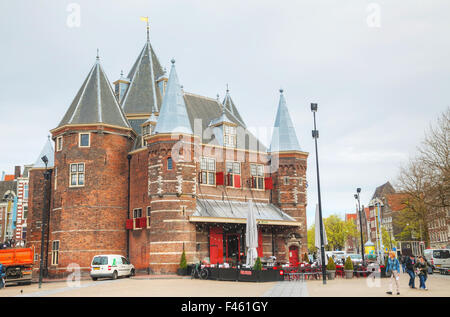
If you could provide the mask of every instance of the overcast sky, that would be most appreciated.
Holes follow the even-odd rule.
[[[427,127],[450,103],[450,0],[369,1],[359,0],[335,1],[266,0],[94,1],[33,1],[18,0],[0,2],[0,70],[2,74],[0,88],[0,172],[13,173],[14,166],[34,163],[51,130],[56,127],[66,111],[94,62],[99,47],[101,62],[111,82],[118,78],[122,69],[127,74],[145,42],[145,24],[138,17],[150,16],[151,42],[162,64],[169,69],[171,57],[176,59],[178,76],[186,91],[215,98],[217,93],[224,97],[227,82],[233,98],[248,126],[262,130],[273,126],[279,97],[279,87],[284,88],[288,106],[302,149],[310,154],[308,161],[308,225],[313,223],[317,192],[314,145],[311,133],[313,123],[309,103],[318,102],[319,155],[323,214],[353,212],[355,208],[354,192],[357,186],[362,188],[362,204],[367,204],[376,187],[388,181],[394,182],[400,166],[414,153]],[[260,139],[268,146],[270,135],[263,132]]]

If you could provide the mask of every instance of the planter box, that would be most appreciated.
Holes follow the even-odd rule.
[[[177,275],[181,276],[185,276],[188,275],[188,269],[186,268],[183,269],[179,268],[177,270]]]
[[[327,270],[327,275],[329,280],[334,280],[335,278],[336,271],[334,270]]]
[[[345,274],[345,278],[348,279],[354,278],[353,277],[353,272],[354,274],[353,270],[344,270]]]
[[[219,280],[230,281],[237,281],[238,279],[238,269],[234,268],[220,268],[218,269],[219,271],[218,278]]]
[[[214,280],[218,280],[219,278],[219,270],[222,270],[216,267],[211,267],[208,269],[209,271],[208,279]]]

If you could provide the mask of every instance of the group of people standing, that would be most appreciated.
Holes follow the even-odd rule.
[[[407,273],[410,278],[409,283],[409,287],[416,290],[415,284],[415,280],[416,274],[419,278],[420,284],[419,288],[424,290],[428,290],[425,283],[427,279],[428,269],[428,264],[426,260],[423,256],[419,256],[418,260],[412,255],[402,257],[401,262],[397,258],[395,252],[390,252],[389,257],[386,263],[386,274],[391,276],[389,290],[385,293],[392,295],[393,293],[393,286],[395,283],[396,287],[397,295],[400,295],[399,289],[400,287],[399,282],[400,266],[402,267],[403,273]]]

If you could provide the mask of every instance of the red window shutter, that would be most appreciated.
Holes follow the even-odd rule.
[[[216,175],[216,185],[224,185],[224,173],[222,172],[217,172]]]
[[[146,228],[147,224],[147,219],[146,217],[142,217],[141,219],[140,217],[140,222],[141,228]]]
[[[257,249],[258,257],[263,257],[263,247],[262,232],[260,228],[258,231],[258,247]]]
[[[198,181],[201,185],[202,181],[202,172],[199,172],[198,177]]]
[[[211,227],[210,230],[210,263],[213,264],[223,263],[223,231],[221,227]]]
[[[126,229],[133,229],[133,219],[127,219],[126,222]]]
[[[264,185],[266,190],[274,189],[273,188],[273,181],[271,177],[266,177],[264,180]]]
[[[255,177],[252,176],[251,181],[251,187],[253,188],[257,187],[255,185]]]
[[[239,188],[241,187],[241,180],[240,175],[234,175],[234,187]]]

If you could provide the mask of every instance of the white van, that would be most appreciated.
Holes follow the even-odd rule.
[[[442,268],[450,268],[450,249],[425,249],[424,252],[424,256],[427,260],[432,266],[434,270],[438,270]]]
[[[134,276],[135,272],[135,268],[124,256],[118,255],[96,255],[93,259],[91,264],[91,268],[90,275],[94,281],[100,278],[108,277],[113,279],[117,279],[118,277],[125,276],[129,277]]]

